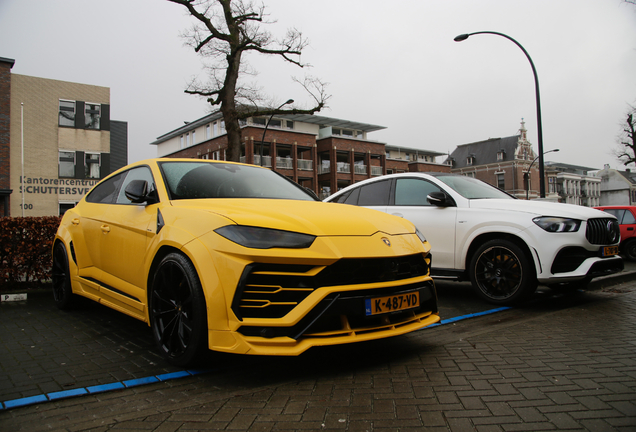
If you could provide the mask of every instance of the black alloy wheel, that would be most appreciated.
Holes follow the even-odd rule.
[[[469,269],[470,277],[473,287],[479,295],[490,303],[502,305],[514,304],[531,296],[536,289],[538,284],[533,266],[522,249],[513,242],[505,239],[493,239],[480,246],[472,257]]]
[[[64,243],[60,241],[57,241],[53,249],[52,282],[53,293],[54,301],[57,307],[62,310],[71,308],[76,302],[76,296],[73,294],[71,285],[68,255]]]
[[[207,348],[207,322],[205,301],[199,279],[194,267],[187,257],[180,253],[174,252],[164,257],[158,266],[153,278],[150,296],[150,317],[153,336],[162,354],[170,363],[180,366],[186,366],[195,363],[200,354]]]

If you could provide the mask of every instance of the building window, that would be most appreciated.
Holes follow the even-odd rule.
[[[59,151],[59,177],[70,178],[74,178],[75,174],[75,151]]]
[[[87,103],[85,105],[85,125],[86,129],[100,130],[101,104]]]
[[[293,130],[294,128],[294,121],[287,120],[286,123],[286,129]]]
[[[467,165],[473,165],[474,161],[474,157],[473,156],[469,156],[468,158],[467,156]]]
[[[196,142],[196,131],[193,130],[192,132],[192,136],[191,145],[194,145]]]
[[[253,124],[258,125],[265,126],[266,124],[266,118],[262,117],[254,117],[252,120]]]
[[[206,135],[205,133],[206,140],[211,138],[210,133],[210,124],[207,124],[206,127]]]
[[[59,117],[58,126],[66,126],[75,127],[75,101],[59,100]]]
[[[180,137],[180,148],[183,149],[184,147],[184,137],[182,134]]]
[[[85,153],[85,178],[98,179],[100,178],[100,153]]]
[[[505,184],[504,173],[498,173],[496,174],[497,180],[497,187],[502,190],[505,190]]]
[[[505,156],[505,152],[503,151],[501,151],[497,153],[497,161],[503,161]]]
[[[282,121],[278,119],[271,119],[269,122],[269,126],[267,127],[276,128],[282,128]]]

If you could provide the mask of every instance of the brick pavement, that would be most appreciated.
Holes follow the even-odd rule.
[[[524,307],[437,327],[382,341],[311,350],[299,357],[287,358],[236,356],[217,356],[215,372],[117,391],[77,397],[31,406],[0,411],[0,431],[25,430],[145,430],[166,431],[209,430],[286,431],[298,430],[369,431],[527,431],[550,430],[592,431],[636,431],[636,282],[632,281],[609,289],[548,301],[539,301]],[[124,339],[113,342],[127,347]]]

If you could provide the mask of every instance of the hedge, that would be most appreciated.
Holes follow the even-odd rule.
[[[51,250],[54,237],[60,222],[60,217],[49,216],[47,217],[6,217],[0,218],[0,288],[9,288],[18,284],[35,285],[50,281],[52,262]]]

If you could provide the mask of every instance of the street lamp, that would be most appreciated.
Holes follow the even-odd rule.
[[[540,188],[540,197],[545,199],[545,185],[544,170],[543,147],[542,128],[540,102],[540,97],[538,77],[533,61],[523,46],[510,36],[502,33],[489,31],[481,31],[468,34],[460,34],[453,39],[457,42],[465,41],[469,36],[477,34],[492,34],[504,37],[517,45],[523,52],[529,61],[531,66],[534,77],[535,86],[537,121],[538,142],[539,158]]]
[[[527,171],[525,171],[523,176],[524,178],[525,187],[526,193],[526,200],[530,199],[529,198],[529,176],[531,168],[536,160],[543,155],[540,154],[539,156],[535,157],[535,158],[531,163]],[[553,149],[545,152],[542,154],[545,154],[553,152],[558,152],[561,150],[557,148],[558,149]],[[541,197],[544,198],[545,196]]]
[[[260,166],[263,166],[263,150],[265,135],[269,125],[275,113],[273,113],[269,118],[265,126],[265,127],[262,138],[260,148]],[[276,111],[283,107],[285,105],[289,104],[294,103],[294,99],[289,99],[278,107]]]

